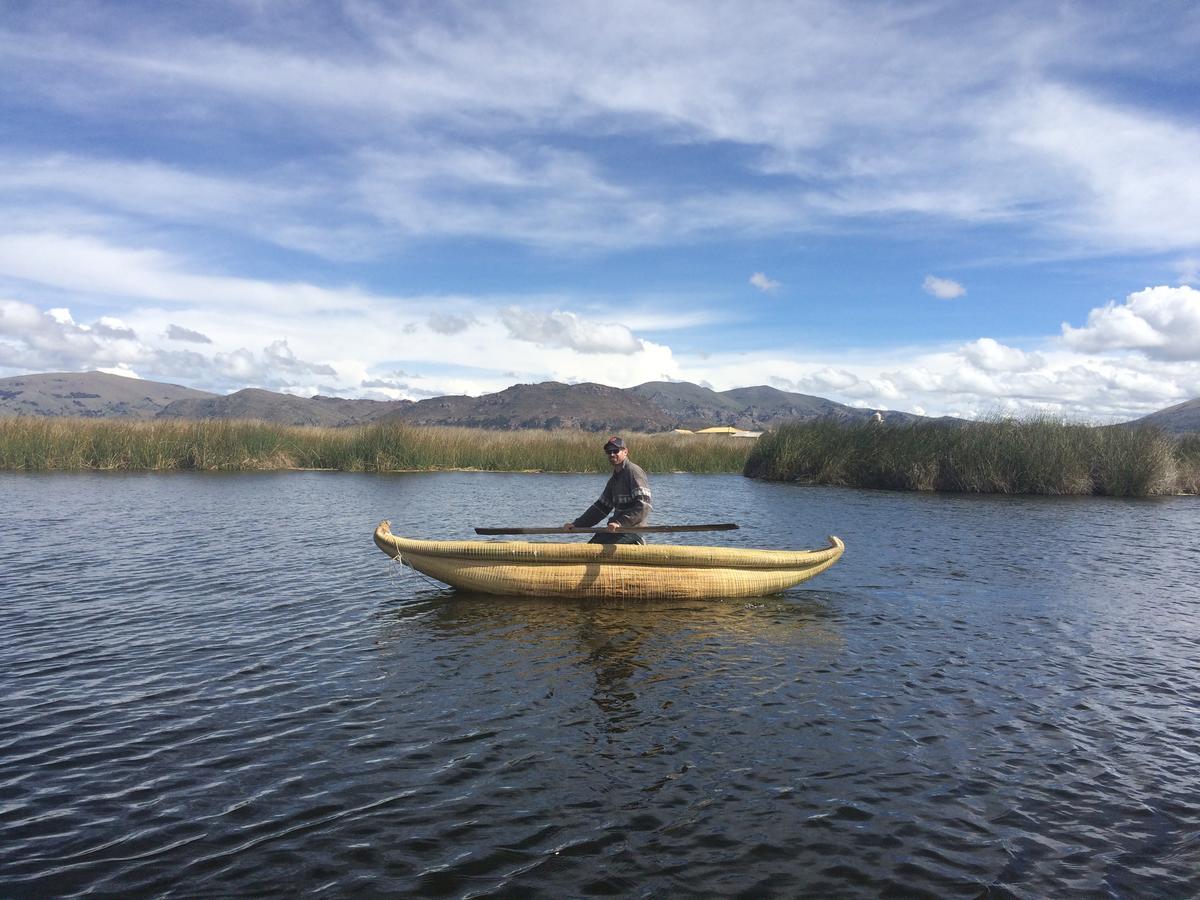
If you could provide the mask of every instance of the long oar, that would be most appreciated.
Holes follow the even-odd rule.
[[[560,526],[554,527],[475,527],[475,533],[482,535],[543,534],[574,533],[608,533],[607,527],[581,527],[570,529]],[[677,532],[720,531],[738,529],[739,525],[732,523],[719,523],[715,524],[638,526],[621,527],[617,533],[654,533]]]

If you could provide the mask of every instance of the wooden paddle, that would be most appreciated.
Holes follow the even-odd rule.
[[[475,533],[482,535],[536,534],[610,533],[608,527],[579,527],[572,529],[558,526],[554,527],[497,527],[493,528],[475,527]],[[678,532],[719,531],[739,529],[739,525],[732,523],[718,523],[716,524],[681,525],[638,526],[622,527],[614,533],[655,533]]]

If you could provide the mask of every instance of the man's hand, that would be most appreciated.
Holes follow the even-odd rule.
[[[568,522],[562,527],[567,531],[572,531],[576,528],[573,522]]]

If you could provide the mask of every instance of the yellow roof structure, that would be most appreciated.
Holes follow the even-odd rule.
[[[729,426],[713,426],[696,431],[695,433],[702,434],[733,434],[737,433],[739,429]]]

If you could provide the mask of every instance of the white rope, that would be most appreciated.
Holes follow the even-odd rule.
[[[395,568],[391,569],[390,574],[393,579],[411,577],[411,575],[416,575],[433,586],[439,589],[444,589],[448,587],[441,582],[435,580],[411,566],[405,566],[402,561],[400,553],[398,551],[395,556],[390,560],[400,566],[401,571],[397,572]]]

